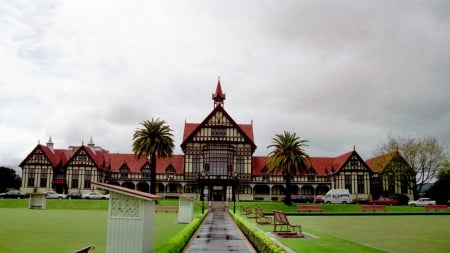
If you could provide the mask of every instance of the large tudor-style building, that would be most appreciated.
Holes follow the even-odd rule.
[[[281,200],[284,195],[285,184],[282,174],[268,174],[265,156],[253,156],[256,149],[253,132],[253,124],[237,124],[224,108],[225,95],[222,91],[220,80],[213,95],[214,109],[201,123],[185,123],[181,147],[184,154],[174,155],[170,158],[157,160],[157,194],[167,197],[182,195],[192,195],[199,198],[202,192],[207,200],[231,200],[232,190],[236,189],[237,200]],[[137,159],[134,154],[112,153],[94,144],[92,137],[88,145],[72,146],[67,149],[55,149],[51,137],[46,145],[38,144],[20,165],[22,169],[22,191],[27,193],[42,192],[53,189],[61,193],[79,192],[83,193],[95,189],[91,181],[113,184],[149,193],[150,179],[150,161],[145,158]],[[408,187],[398,186],[398,179],[383,175],[384,169],[389,164],[389,160],[374,158],[364,161],[354,149],[336,157],[312,157],[308,163],[308,173],[304,175],[297,174],[292,177],[292,193],[312,196],[325,194],[330,188],[348,188],[354,198],[376,198],[384,191],[406,194],[411,197],[412,193]]]

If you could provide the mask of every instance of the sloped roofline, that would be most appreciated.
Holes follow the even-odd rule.
[[[251,143],[252,147],[252,151],[253,151],[258,147],[254,144],[254,140],[242,129],[241,125],[237,124],[234,120],[226,111],[221,105],[219,105],[214,108],[214,110],[210,112],[206,118],[193,129],[191,133],[189,133],[186,137],[184,134],[184,139],[180,146],[184,152],[186,145],[186,143],[193,138],[193,137],[206,123],[217,111],[219,111],[223,112],[226,117],[231,121],[233,125],[235,125],[241,134]],[[185,131],[186,129],[186,124],[188,124],[187,122],[185,125]],[[193,123],[188,123],[191,124]]]

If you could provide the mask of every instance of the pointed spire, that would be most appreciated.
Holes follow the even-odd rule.
[[[52,140],[51,136],[50,136],[48,141],[46,145],[47,145],[47,147],[52,151],[50,152],[54,153],[53,146],[54,144]]]
[[[90,142],[89,140],[88,146],[93,152],[95,155],[95,144],[94,144],[92,136],[91,135]]]
[[[226,97],[225,93],[222,92],[221,84],[220,81],[220,77],[218,77],[218,81],[215,93],[213,95],[212,93],[212,98],[214,101],[214,108],[218,106],[219,105],[224,106],[224,101]]]

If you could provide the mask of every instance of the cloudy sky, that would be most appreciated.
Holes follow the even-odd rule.
[[[86,143],[92,137],[95,144],[113,152],[131,153],[132,134],[141,122],[153,117],[166,120],[173,130],[177,148],[176,153],[180,153],[184,122],[201,122],[213,109],[212,96],[219,76],[226,96],[225,109],[239,123],[253,123],[258,155],[266,155],[273,136],[286,130],[295,132],[302,138],[310,141],[306,151],[312,156],[338,156],[355,148],[365,160],[370,158],[376,148],[386,140],[388,135],[407,137],[436,137],[445,145],[450,144],[450,1],[261,1],[148,1],[106,1],[4,0],[0,7],[0,166],[16,167],[38,143],[45,144],[51,135],[56,149]]]

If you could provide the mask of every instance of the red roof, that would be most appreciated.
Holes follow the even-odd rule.
[[[144,157],[137,159],[134,154],[121,154],[118,153],[114,154],[109,154],[108,156],[110,163],[110,168],[111,172],[120,172],[120,168],[125,164],[128,168],[130,173],[140,173],[142,169],[145,165],[147,163],[147,159]],[[157,166],[156,171],[157,174],[162,174],[166,173],[166,169],[171,165],[175,171],[175,174],[184,174],[184,155],[173,155],[172,157],[168,158],[157,159],[156,166]]]
[[[53,150],[47,146],[39,144],[27,157],[20,165],[22,167],[24,162],[37,150],[41,149],[44,154],[50,162],[53,167],[58,167],[58,165],[65,166],[72,159],[76,157],[80,150],[85,150],[88,155],[96,165],[98,168],[107,170],[118,173],[123,165],[127,166],[130,173],[140,173],[147,162],[147,158],[142,157],[138,160],[134,154],[114,153],[116,154],[110,153],[106,150],[97,148],[94,152],[91,148],[85,146],[75,147],[71,147],[68,149],[57,149]],[[157,159],[157,173],[166,173],[166,170],[171,164],[176,174],[184,174],[184,155],[174,155],[169,158]]]
[[[381,173],[393,158],[400,154],[397,152],[393,152],[371,158],[365,161],[366,163],[372,171],[377,173]]]
[[[326,176],[327,173],[332,173],[332,168],[334,171],[334,173],[338,172],[344,165],[347,161],[353,154],[356,151],[352,151],[336,157],[310,157],[310,161],[307,161],[307,165],[308,169],[314,169],[317,176]],[[253,175],[261,175],[262,171],[266,164],[267,157],[258,157],[254,156],[253,159]]]

